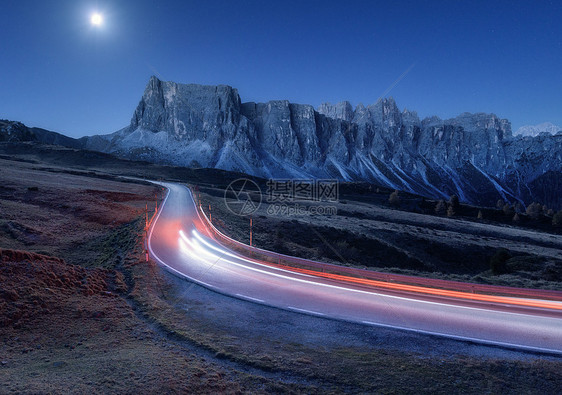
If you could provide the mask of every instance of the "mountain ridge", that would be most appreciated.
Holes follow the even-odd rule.
[[[493,114],[479,113],[464,113],[454,118],[444,120],[435,116],[420,119],[415,111],[400,110],[393,98],[385,98],[367,106],[360,104],[354,108],[346,101],[335,104],[325,103],[316,108],[310,105],[292,103],[286,100],[274,100],[264,103],[242,102],[236,89],[227,85],[214,86],[168,82],[151,77],[129,126],[114,134],[98,137],[99,141],[89,140],[88,147],[121,156],[177,165],[211,167],[237,171],[268,178],[335,178],[347,181],[366,181],[431,197],[445,198],[456,193],[463,201],[490,206],[498,200],[527,202],[543,198],[530,187],[531,183],[549,172],[561,173],[562,139],[555,136],[537,138],[513,136],[510,122]],[[561,206],[559,199],[544,199],[551,205]]]
[[[546,122],[535,125],[525,125],[519,128],[515,133],[515,135],[527,136],[531,136],[533,137],[537,136],[542,133],[546,133],[552,135],[562,132],[562,127],[553,124],[549,122]]]
[[[316,108],[310,105],[292,103],[286,100],[274,100],[264,103],[242,102],[236,89],[227,85],[213,86],[162,81],[153,76],[149,81],[128,126],[111,134],[86,137],[79,140],[83,148],[110,153],[121,157],[182,166],[215,168],[237,171],[266,178],[335,178],[347,181],[365,181],[434,198],[446,198],[454,193],[467,203],[491,206],[498,200],[527,203],[538,200],[551,207],[562,207],[562,134],[531,137],[514,136],[509,121],[493,114],[479,113],[464,113],[454,118],[443,120],[436,116],[420,119],[415,111],[400,110],[393,98],[385,98],[366,106],[360,104],[354,108],[346,101],[334,104],[325,103]]]

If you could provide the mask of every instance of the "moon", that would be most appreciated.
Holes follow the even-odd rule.
[[[99,26],[103,23],[103,19],[101,14],[97,13],[93,13],[91,17],[91,24],[95,26]]]

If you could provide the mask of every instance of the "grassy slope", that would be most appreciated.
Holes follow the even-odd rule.
[[[530,224],[543,230],[515,226],[496,221],[475,219],[478,209],[462,205],[453,217],[435,215],[433,202],[414,196],[403,195],[400,208],[388,204],[389,190],[370,191],[364,187],[348,184],[342,186],[339,203],[329,203],[337,209],[337,215],[314,215],[306,214],[292,215],[271,213],[271,205],[264,201],[253,215],[254,244],[259,247],[283,253],[316,260],[375,270],[463,281],[523,287],[562,290],[562,237],[556,229],[540,223]],[[205,209],[211,204],[216,225],[227,234],[243,242],[249,243],[249,218],[235,215],[226,207],[223,188],[201,187],[201,194]],[[502,248],[508,251],[499,273],[491,270],[492,259]],[[289,207],[299,206],[307,208],[307,202],[288,203]],[[494,210],[486,209],[486,216],[501,215]]]
[[[6,391],[33,392],[95,392],[100,390],[118,392],[187,392],[290,392],[324,393],[332,391],[409,392],[415,387],[421,392],[489,392],[513,391],[554,393],[561,383],[560,361],[530,357],[502,360],[498,356],[476,357],[459,353],[448,355],[391,349],[381,331],[376,330],[358,345],[349,342],[354,330],[361,339],[366,328],[293,314],[235,301],[211,293],[202,299],[197,297],[196,289],[162,274],[153,263],[144,263],[138,235],[143,230],[141,216],[146,201],[155,194],[154,188],[137,184],[113,182],[96,167],[97,174],[90,174],[92,169],[80,164],[85,174],[51,165],[45,170],[42,163],[2,161],[0,171],[3,188],[0,192],[1,221],[10,225],[0,228],[0,246],[37,251],[66,258],[66,262],[56,273],[62,283],[72,279],[67,264],[79,264],[98,274],[100,285],[91,295],[84,294],[81,284],[53,296],[42,285],[42,278],[29,278],[29,285],[19,288],[20,280],[30,274],[6,278],[2,285],[19,289],[19,300],[3,300],[34,313],[2,328],[0,378]],[[185,170],[177,170],[176,179],[193,182],[197,177],[225,182],[220,173],[181,175]],[[314,342],[307,339],[327,327],[340,334],[328,345],[321,336]],[[165,175],[167,171],[146,166],[150,176]],[[32,258],[25,265],[41,265],[44,258]],[[291,335],[278,335],[284,324]],[[8,262],[1,267],[19,267],[17,262]],[[136,165],[129,170],[138,173],[143,169]],[[37,309],[37,300],[44,300],[45,306]],[[441,349],[443,342],[439,341],[431,346]],[[301,338],[293,338],[293,332],[302,332]]]

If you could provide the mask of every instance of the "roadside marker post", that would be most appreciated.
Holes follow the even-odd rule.
[[[252,244],[252,220],[250,217],[250,223],[249,240],[249,245],[251,248]]]
[[[145,229],[148,230],[148,206],[146,202],[145,211]]]

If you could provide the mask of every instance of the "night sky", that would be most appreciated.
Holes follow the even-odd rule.
[[[60,132],[75,137],[113,132],[127,125],[150,76],[184,83],[227,84],[238,88],[242,101],[262,101],[281,99],[318,106],[321,102],[349,100],[353,105],[374,103],[381,96],[394,96],[399,107],[417,110],[421,117],[436,115],[446,119],[464,112],[491,112],[511,120],[514,130],[525,124],[535,124],[547,121],[562,124],[562,2],[534,1],[438,1],[432,2],[370,1],[364,2],[302,1],[60,1],[0,0],[0,117]],[[91,24],[91,15],[98,11],[104,19],[100,27]]]

